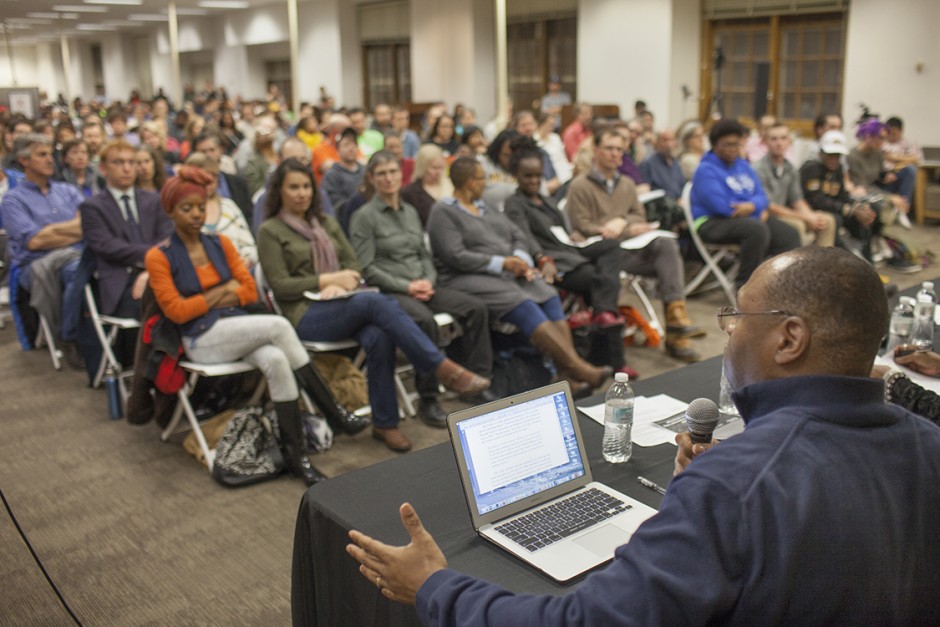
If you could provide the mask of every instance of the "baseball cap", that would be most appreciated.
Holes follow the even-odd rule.
[[[823,134],[820,140],[820,152],[828,154],[837,154],[848,155],[847,143],[845,136],[841,131],[831,130]]]

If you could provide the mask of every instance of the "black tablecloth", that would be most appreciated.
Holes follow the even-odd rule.
[[[449,442],[347,474],[313,486],[304,494],[296,524],[292,576],[292,612],[294,625],[418,625],[415,608],[390,602],[358,573],[358,564],[346,554],[347,532],[354,528],[391,544],[405,544],[409,539],[398,518],[398,506],[406,501],[414,505],[427,529],[440,545],[452,568],[502,585],[516,592],[563,594],[579,583],[560,585],[475,535]],[[640,474],[665,487],[672,475],[675,446],[668,444],[647,448],[635,446],[629,463],[617,466],[604,461],[601,454],[602,426],[580,413],[580,424],[594,478],[658,509],[661,495],[640,485],[636,479]],[[699,397],[718,399],[721,358],[715,358],[632,384],[637,395],[650,396],[665,393],[687,402]],[[601,394],[581,404],[588,406],[602,401]]]

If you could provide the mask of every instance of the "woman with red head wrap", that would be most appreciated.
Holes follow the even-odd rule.
[[[155,298],[164,315],[178,326],[185,353],[190,360],[203,363],[218,363],[243,360],[259,368],[266,378],[270,395],[275,405],[292,472],[310,485],[324,478],[313,466],[304,448],[303,427],[298,405],[298,382],[308,391],[334,427],[354,434],[368,423],[344,410],[334,399],[311,364],[310,359],[289,322],[282,317],[273,315],[246,315],[245,307],[257,300],[256,285],[231,242],[224,235],[204,235],[201,231],[205,218],[206,187],[212,182],[210,174],[198,168],[183,166],[177,175],[168,180],[161,193],[161,201],[176,229],[167,242],[150,250],[145,260]]]

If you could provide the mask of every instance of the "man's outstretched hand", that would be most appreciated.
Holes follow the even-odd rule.
[[[400,518],[411,539],[409,544],[399,547],[390,546],[354,530],[348,532],[352,543],[347,545],[347,552],[361,564],[359,569],[365,578],[380,589],[383,595],[392,600],[403,603],[414,604],[417,592],[431,574],[447,567],[447,561],[439,547],[423,526],[411,504],[405,503],[400,506]]]

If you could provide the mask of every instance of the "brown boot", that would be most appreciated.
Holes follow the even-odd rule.
[[[672,357],[678,360],[688,363],[693,363],[701,360],[700,355],[691,348],[691,343],[688,337],[679,334],[667,332],[665,340],[665,351]]]
[[[611,369],[606,367],[595,367],[581,358],[575,350],[571,333],[566,321],[546,321],[537,327],[529,338],[531,343],[541,352],[552,359],[555,363],[561,378],[587,383],[593,388],[599,387],[611,374]]]
[[[482,377],[464,368],[449,358],[445,358],[435,371],[436,380],[449,389],[459,394],[476,395],[489,387],[491,383],[490,379]]]
[[[703,337],[707,334],[703,329],[693,324],[688,315],[685,301],[675,301],[670,303],[666,304],[666,331],[667,335],[672,334],[688,338],[698,338]]]

